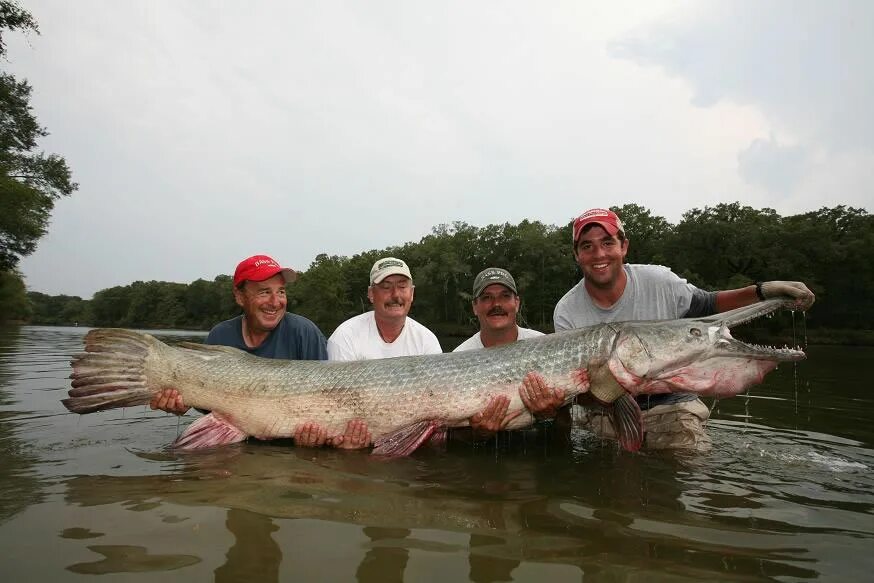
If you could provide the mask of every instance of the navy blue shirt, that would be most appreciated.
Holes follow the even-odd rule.
[[[327,360],[326,339],[316,325],[307,318],[295,314],[287,313],[270,333],[264,342],[256,348],[249,348],[245,343],[242,332],[242,315],[222,322],[213,327],[204,344],[230,346],[260,357],[293,360]]]

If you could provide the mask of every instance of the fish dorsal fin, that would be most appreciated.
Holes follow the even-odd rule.
[[[389,457],[397,457],[409,455],[430,438],[440,425],[436,420],[424,420],[404,427],[377,440],[371,454]]]
[[[177,344],[176,346],[181,348],[203,352],[207,353],[211,353],[216,355],[221,354],[239,354],[243,352],[236,348],[222,345],[209,345],[198,343],[185,341]]]

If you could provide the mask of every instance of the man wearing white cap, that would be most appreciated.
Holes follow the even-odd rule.
[[[673,273],[669,268],[657,265],[624,264],[629,244],[620,218],[612,210],[596,208],[582,213],[573,223],[573,255],[583,274],[583,279],[561,298],[554,308],[554,325],[556,332],[609,322],[672,319],[704,316],[749,305],[768,298],[783,297],[794,300],[798,309],[807,310],[814,302],[815,296],[802,282],[780,281],[764,282],[738,289],[709,292],[700,289]],[[705,451],[710,448],[710,440],[704,429],[704,422],[709,418],[709,410],[694,394],[676,393],[638,397],[637,403],[642,411],[644,435],[643,445],[650,449],[690,449]],[[597,434],[607,437],[624,437],[616,433],[612,419],[594,409],[589,409],[584,423]]]
[[[392,357],[443,353],[437,337],[424,326],[408,316],[414,297],[414,286],[410,270],[405,262],[392,256],[375,261],[370,273],[370,284],[367,292],[369,300],[373,306],[373,310],[353,317],[340,324],[327,341],[328,360],[364,360]]]
[[[370,273],[370,284],[368,288],[368,298],[375,309],[349,319],[340,324],[326,342],[329,360],[340,361],[363,360],[430,354],[441,354],[442,350],[436,336],[424,326],[408,316],[414,297],[414,286],[409,268],[404,261],[393,257],[385,257],[375,262]],[[362,443],[370,444],[371,436],[364,422],[355,420],[356,426],[348,428],[347,433],[354,431],[355,444]]]

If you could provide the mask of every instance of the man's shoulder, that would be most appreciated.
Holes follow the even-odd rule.
[[[407,316],[405,325],[409,325],[411,330],[413,330],[421,334],[433,336],[435,339],[436,336],[430,329],[425,326],[409,316]]]
[[[558,301],[555,306],[555,310],[559,310],[575,300],[575,298],[583,297],[587,297],[587,293],[584,288],[584,280],[581,280],[566,292]]]
[[[241,325],[242,316],[236,316],[236,317],[226,320],[220,322],[216,324],[211,328],[210,333],[214,331],[219,330],[236,329],[236,327]]]
[[[656,264],[626,264],[626,268],[630,274],[639,279],[644,279],[658,281],[667,281],[681,279],[668,267]]]
[[[525,339],[538,337],[544,335],[544,333],[533,329],[524,328],[520,326],[518,329],[518,339]]]
[[[480,332],[478,332],[457,346],[452,352],[458,352],[472,350],[476,349],[483,348],[483,345],[480,339]]]
[[[291,330],[311,330],[320,331],[317,325],[309,319],[303,316],[293,313],[287,312],[283,319],[286,325],[290,327]]]
[[[214,326],[209,332],[205,342],[208,344],[223,344],[234,345],[238,344],[237,340],[242,338],[242,323],[241,325],[242,316],[239,316],[220,322]]]
[[[368,325],[368,318],[373,318],[373,311],[369,311],[364,313],[353,316],[340,323],[335,330],[334,334],[340,333],[344,333],[363,328]]]

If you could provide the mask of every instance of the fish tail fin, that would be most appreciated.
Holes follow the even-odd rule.
[[[638,451],[642,445],[644,435],[642,413],[640,408],[636,401],[631,395],[627,393],[614,401],[610,410],[611,420],[621,447],[627,451]]]
[[[81,414],[148,403],[157,389],[151,389],[146,385],[145,366],[147,357],[160,346],[160,342],[151,336],[121,329],[93,329],[85,336],[85,352],[75,355],[71,361],[73,371],[70,376],[72,389],[68,391],[69,398],[61,400],[68,410]]]

